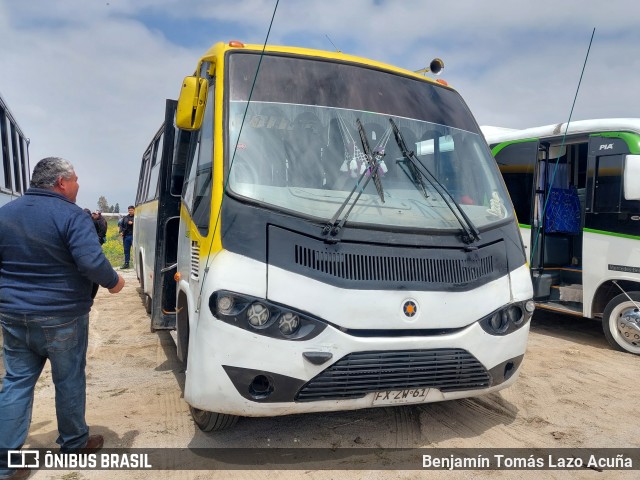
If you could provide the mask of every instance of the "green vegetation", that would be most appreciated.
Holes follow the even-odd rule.
[[[122,239],[119,234],[119,230],[117,224],[119,218],[107,218],[108,227],[106,235],[107,239],[106,243],[102,245],[104,253],[114,268],[122,266],[124,262],[124,255]]]

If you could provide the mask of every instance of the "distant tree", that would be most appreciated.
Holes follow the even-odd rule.
[[[120,213],[120,210],[119,203],[116,203],[114,209],[113,213]]]
[[[100,196],[97,203],[98,207],[99,210],[103,212],[108,212],[109,210],[109,205],[107,200],[105,196]]]

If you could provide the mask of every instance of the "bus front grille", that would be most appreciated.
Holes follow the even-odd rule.
[[[457,284],[466,284],[491,274],[494,270],[493,259],[492,255],[480,256],[476,258],[425,258],[406,256],[392,256],[365,254],[328,252],[314,249],[299,245],[295,245],[295,262],[299,265],[322,273],[326,275],[342,278],[348,280],[386,282],[419,282]]]
[[[435,349],[429,350],[381,351],[350,353],[315,377],[302,387],[296,396],[296,401],[311,401],[349,399],[360,398],[370,393],[388,390],[400,390],[414,388],[436,388],[443,392],[488,388],[491,384],[491,376],[481,363],[467,351],[460,349]]]
[[[449,291],[469,291],[507,275],[509,271],[506,246],[504,240],[496,240],[468,248],[436,246],[398,245],[344,241],[333,243],[271,225],[268,231],[268,264],[339,288],[366,290]]]

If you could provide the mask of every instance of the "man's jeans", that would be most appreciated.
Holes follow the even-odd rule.
[[[123,237],[124,257],[124,263],[128,265],[130,262],[130,253],[132,245],[133,237],[132,235],[128,235]]]
[[[56,441],[63,451],[72,451],[85,446],[90,432],[85,421],[86,382],[85,371],[88,340],[88,315],[65,317],[59,317],[0,313],[4,345],[4,364],[6,372],[0,393],[0,478],[13,472],[7,469],[6,449],[20,449],[26,440],[31,420],[35,385],[47,359],[51,365],[52,378],[55,386],[55,402],[59,437]]]

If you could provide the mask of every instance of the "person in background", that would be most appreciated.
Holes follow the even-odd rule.
[[[108,228],[106,219],[102,216],[101,211],[97,210],[97,211],[92,212],[91,216],[98,236],[99,241],[102,246],[106,241],[107,228]]]
[[[123,239],[124,257],[124,264],[122,267],[124,270],[130,268],[130,254],[133,238],[133,232],[134,218],[135,208],[131,204],[128,208],[128,215],[124,216],[121,223],[120,230],[120,234]]]
[[[113,269],[95,238],[95,229],[90,217],[75,203],[79,185],[72,163],[60,158],[50,157],[38,162],[33,171],[30,187],[25,194],[0,208],[0,321],[2,326],[5,373],[0,394],[0,479],[26,479],[31,472],[27,469],[10,470],[6,451],[20,449],[26,441],[31,420],[35,386],[45,364],[49,359],[54,386],[58,434],[57,442],[63,452],[91,452],[101,448],[104,442],[102,435],[90,435],[85,419],[86,397],[86,363],[89,313],[93,302],[92,293],[94,283],[117,293],[124,287],[124,279]]]

